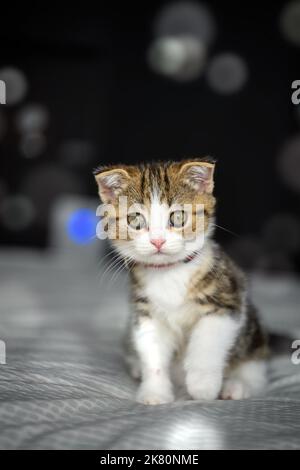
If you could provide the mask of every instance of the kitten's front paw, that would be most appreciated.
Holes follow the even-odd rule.
[[[174,401],[174,397],[171,386],[170,384],[152,384],[147,382],[141,384],[137,393],[137,397],[136,398],[138,402],[148,405],[157,405],[167,403]]]
[[[228,379],[224,384],[221,394],[221,398],[225,400],[238,400],[245,399],[250,397],[251,393],[249,386],[241,381],[242,380],[234,379]]]
[[[211,373],[189,372],[187,375],[187,388],[188,392],[193,399],[200,400],[215,400],[218,396],[221,388],[222,382],[222,373]]]

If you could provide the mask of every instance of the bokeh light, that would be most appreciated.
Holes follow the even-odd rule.
[[[279,20],[279,25],[282,33],[285,38],[289,41],[295,45],[300,46],[300,2],[295,0],[286,4],[281,12]]]
[[[31,104],[23,107],[18,113],[16,119],[16,125],[20,133],[35,133],[45,131],[49,121],[49,116],[48,112],[46,108],[39,104]]]
[[[4,81],[6,85],[6,103],[9,105],[14,105],[18,103],[23,100],[28,90],[28,86],[26,78],[23,72],[17,68],[9,67],[5,67],[0,70],[0,80]]]
[[[300,134],[299,134],[289,139],[283,146],[279,154],[277,163],[277,167],[279,175],[282,180],[287,186],[296,191],[300,191]]]
[[[198,39],[190,36],[174,37],[160,37],[152,43],[148,52],[148,61],[151,68],[156,72],[179,81],[186,81],[198,78],[202,73],[206,57],[206,48]]]
[[[84,193],[84,186],[81,178],[73,173],[54,164],[49,163],[41,165],[37,168],[30,171],[23,179],[22,186],[21,184],[22,193],[28,196],[34,202],[37,213],[37,221],[42,224],[47,223],[49,216],[49,212],[55,200],[62,195],[69,194],[74,195]]]
[[[31,200],[23,195],[19,194],[17,195],[9,196],[5,198],[1,204],[0,209],[1,223],[8,229],[12,231],[20,231],[26,229],[30,226],[33,221],[35,217],[35,209],[33,204]]]
[[[215,21],[209,9],[204,5],[200,3],[192,1],[180,1],[168,4],[161,9],[154,21],[153,30],[155,37],[167,37],[188,36],[197,39],[202,43],[209,45],[215,37],[216,29]]]
[[[31,132],[23,135],[21,138],[19,147],[21,152],[25,157],[30,158],[34,158],[39,156],[45,151],[47,142],[45,136],[38,132]]]
[[[270,218],[265,224],[262,231],[262,237],[264,245],[268,251],[283,253],[294,253],[300,250],[300,220],[295,216],[291,214],[283,214],[277,214]]]
[[[61,143],[58,152],[58,156],[61,162],[68,167],[73,168],[81,168],[81,167],[91,163],[95,158],[97,153],[95,145],[91,141],[80,139],[68,139]]]
[[[197,79],[203,72],[208,52],[208,48],[215,36],[216,28],[213,16],[208,8],[202,4],[191,1],[179,1],[165,5],[158,13],[153,24],[154,39],[149,48],[147,57],[149,65],[155,72],[173,79],[177,81],[188,81]]]
[[[86,208],[81,208],[74,211],[69,217],[66,224],[66,228],[68,236],[74,243],[79,244],[86,244],[90,243],[94,241],[96,237],[96,228],[99,221],[99,218],[96,217],[95,212],[90,209]]]
[[[226,52],[228,53],[223,53],[213,58],[209,64],[207,72],[207,79],[210,86],[216,92],[223,94],[231,94],[240,91],[247,81],[248,75],[248,68],[244,59],[232,52]]]
[[[96,216],[96,212],[99,201],[96,197],[89,197],[80,195],[76,196],[72,195],[62,195],[55,199],[54,203],[52,204],[49,216],[50,221],[49,228],[49,245],[53,253],[60,259],[63,264],[74,265],[80,266],[80,271],[86,265],[98,266],[99,258],[105,249],[106,244],[102,242],[96,237],[96,226],[100,222],[100,218]]]

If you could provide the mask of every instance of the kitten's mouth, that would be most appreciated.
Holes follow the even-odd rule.
[[[157,258],[162,258],[163,256],[167,258],[169,258],[170,254],[165,252],[162,250],[158,250],[156,251],[149,256],[155,260]]]
[[[172,259],[172,255],[161,250],[152,254],[149,258],[149,264],[154,264],[161,265],[159,264],[165,265],[174,264],[178,261],[176,259],[176,261]],[[144,263],[148,264],[148,260]]]
[[[137,263],[143,266],[145,268],[164,269],[176,266],[176,265],[185,264],[195,259],[197,255],[197,253],[193,253],[182,260],[174,261],[176,262],[164,263],[147,263],[143,262]]]

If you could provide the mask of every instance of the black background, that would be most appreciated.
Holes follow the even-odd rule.
[[[283,184],[276,166],[277,157],[284,143],[298,132],[295,107],[291,102],[291,82],[299,77],[299,48],[285,40],[279,29],[279,16],[285,2],[206,2],[214,16],[217,27],[216,38],[210,49],[210,56],[227,51],[233,51],[243,57],[247,63],[249,71],[248,81],[239,92],[222,96],[211,89],[204,76],[188,83],[180,83],[161,76],[150,69],[146,60],[146,52],[153,37],[153,21],[164,2],[153,1],[149,2],[99,2],[97,7],[85,1],[79,5],[41,2],[12,7],[1,13],[0,42],[1,46],[0,67],[11,65],[22,69],[28,79],[30,87],[25,102],[40,102],[49,110],[50,122],[47,132],[48,145],[43,155],[35,159],[25,159],[18,150],[17,142],[18,136],[13,126],[15,106],[5,110],[10,124],[6,138],[0,142],[2,177],[9,194],[20,193],[28,176],[44,166],[46,175],[50,165],[67,177],[71,174],[76,181],[76,193],[95,195],[96,189],[91,171],[99,164],[123,162],[131,163],[148,160],[177,159],[190,156],[211,155],[218,159],[216,191],[218,198],[218,223],[238,235],[233,235],[221,230],[216,234],[220,240],[237,251],[260,243],[265,224],[273,215],[287,213],[299,217],[299,195]],[[46,216],[22,231],[10,231],[2,223],[0,231],[2,245],[47,247],[49,222]],[[74,137],[91,141],[96,149],[93,158],[78,168],[65,168],[58,155],[59,145],[66,139]],[[295,252],[278,267],[297,266],[299,255]],[[55,186],[45,207],[50,207],[56,196]],[[65,191],[61,183],[56,193]]]

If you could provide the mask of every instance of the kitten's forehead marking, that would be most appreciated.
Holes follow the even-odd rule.
[[[154,204],[158,205],[161,204],[161,195],[157,185],[154,185],[152,190],[151,197],[151,204],[156,205]]]
[[[169,189],[170,191],[169,177],[167,173],[167,165],[153,165],[149,164],[142,167],[141,172],[141,192],[143,196],[145,203],[150,204],[152,199],[155,193],[159,200],[167,202],[169,199]]]
[[[163,236],[165,229],[165,223],[167,207],[166,203],[161,201],[161,195],[160,191],[157,186],[157,183],[153,187],[151,195],[150,219],[150,230],[153,237],[158,237]]]

